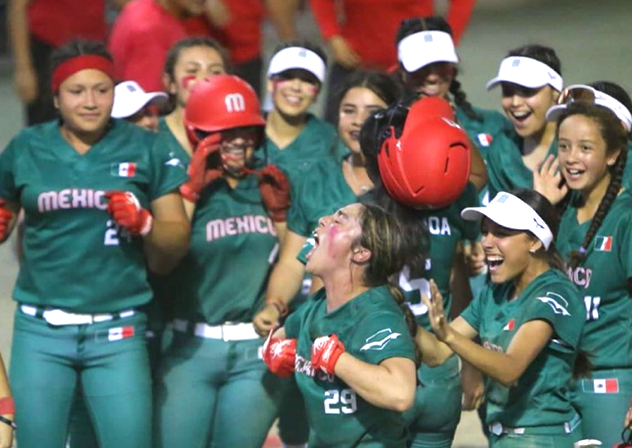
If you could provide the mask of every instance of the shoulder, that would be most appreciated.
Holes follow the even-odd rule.
[[[536,287],[531,295],[530,300],[535,302],[539,306],[549,306],[554,313],[564,316],[578,314],[583,316],[582,311],[584,306],[580,298],[580,294],[576,287],[564,273],[555,269],[551,269],[534,280]]]
[[[336,130],[334,126],[328,122],[322,119],[318,118],[314,114],[309,114],[307,120],[307,127],[311,132],[318,133],[324,133],[324,136],[331,136],[336,135]]]

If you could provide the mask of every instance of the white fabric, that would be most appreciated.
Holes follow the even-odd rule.
[[[135,311],[131,309],[114,314],[80,314],[72,313],[59,309],[50,309],[43,311],[42,316],[48,323],[55,326],[72,325],[82,325],[108,321],[112,320],[116,317],[121,318],[126,318],[134,315]],[[33,316],[37,316],[37,308],[29,305],[21,305],[20,310],[25,314]]]
[[[398,45],[398,58],[401,64],[408,73],[413,72],[422,68],[427,65],[438,62],[444,62],[459,63],[452,38],[448,33],[440,31],[423,31],[408,36],[401,40]]]
[[[557,91],[562,91],[563,87],[563,79],[557,72],[547,65],[537,60],[531,58],[518,56],[512,56],[504,59],[501,63],[499,70],[498,75],[486,84],[487,91],[492,89],[502,82],[510,82],[528,88],[539,88],[548,84]]]
[[[326,69],[324,60],[314,52],[308,49],[301,47],[288,47],[276,53],[271,60],[268,71],[268,77],[281,73],[287,70],[296,69],[302,69],[312,73],[322,84],[325,80]]]
[[[553,240],[553,235],[549,227],[533,208],[517,197],[507,192],[499,192],[489,204],[485,207],[469,207],[464,209],[461,213],[463,219],[473,221],[480,221],[484,216],[499,225],[509,229],[529,231],[533,233],[543,244],[547,250]]]
[[[145,92],[139,84],[133,81],[124,81],[117,85],[114,92],[114,103],[111,115],[112,118],[126,118],[134,115],[151,101],[158,98],[161,101],[166,102],[167,98],[167,94],[163,92]]]
[[[192,325],[193,334],[199,337],[213,339],[218,339],[226,341],[234,341],[258,339],[261,337],[256,333],[253,323],[229,323],[221,325],[213,326],[203,323],[191,323],[185,320],[179,319],[174,319],[171,324],[173,329],[180,332],[188,332],[190,325]]]
[[[587,89],[593,91],[595,98],[594,104],[596,104],[607,108],[613,112],[625,126],[629,133],[632,129],[632,113],[620,102],[615,98],[603,92],[597,90],[592,87],[585,85],[573,85],[564,90],[581,89]],[[554,106],[548,109],[546,116],[547,120],[552,121],[556,121],[561,114],[573,100],[571,96],[569,96],[567,102],[564,104]]]

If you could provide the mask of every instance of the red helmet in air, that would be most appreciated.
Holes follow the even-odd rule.
[[[235,128],[251,126],[265,126],[265,121],[262,115],[259,101],[255,92],[247,82],[236,76],[230,75],[216,75],[197,82],[190,93],[185,110],[184,122],[189,139],[194,146],[201,140],[199,133],[211,133]]]
[[[447,206],[458,198],[467,185],[470,168],[470,142],[465,132],[454,122],[452,109],[448,102],[442,99],[429,97],[421,99],[412,106],[407,117],[400,137],[396,137],[395,128],[391,129],[391,134],[383,143],[378,156],[378,162],[380,173],[384,186],[390,195],[399,203],[414,207],[429,207],[438,208]]]

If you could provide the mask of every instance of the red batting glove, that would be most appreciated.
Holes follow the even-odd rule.
[[[291,205],[290,194],[290,184],[286,175],[275,165],[269,165],[255,172],[259,180],[259,188],[263,203],[269,215],[273,222],[285,222],[287,217],[287,211]]]
[[[221,133],[216,132],[210,135],[199,142],[193,154],[188,170],[189,180],[180,186],[180,192],[183,198],[191,202],[196,202],[203,188],[215,180],[222,176],[221,159],[219,152],[221,137]]]
[[[321,370],[330,375],[334,375],[335,366],[339,358],[345,351],[344,345],[338,338],[336,334],[329,336],[323,336],[316,339],[312,346],[312,356],[311,361],[313,370]]]
[[[5,208],[6,203],[4,199],[0,199],[0,241],[3,241],[7,236],[7,230],[9,223],[13,217],[13,213],[9,210]]]
[[[110,191],[105,194],[109,201],[107,210],[112,216],[118,225],[127,229],[132,235],[139,236],[145,236],[150,233],[153,225],[153,218],[150,212],[146,209],[142,208],[138,200],[134,194],[130,192],[116,191]]]
[[[283,339],[271,337],[277,328],[276,327],[271,329],[267,339],[263,346],[263,359],[271,372],[280,377],[289,377],[294,373],[295,369],[296,345],[298,340],[294,339]]]

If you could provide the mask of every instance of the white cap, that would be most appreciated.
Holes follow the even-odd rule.
[[[548,84],[556,90],[561,92],[563,85],[563,80],[560,74],[547,65],[535,59],[519,56],[512,56],[506,58],[501,62],[498,75],[485,85],[488,91],[502,82],[510,82],[528,88],[539,88]]]
[[[452,38],[448,33],[440,31],[422,31],[408,36],[401,40],[398,45],[398,59],[405,70],[410,73],[418,70],[427,65],[438,62],[444,62],[459,63]]]
[[[162,92],[145,92],[139,84],[134,81],[125,81],[116,85],[114,93],[114,103],[111,115],[112,118],[126,118],[135,114],[139,111],[151,101],[155,99],[165,102],[168,97],[166,93]]]
[[[566,88],[563,92],[568,92],[574,89],[581,89],[593,91],[594,99],[593,103],[604,107],[612,111],[624,125],[629,133],[632,129],[632,113],[619,101],[615,98],[590,86],[584,85],[573,85]],[[567,95],[566,103],[554,106],[548,109],[546,116],[547,121],[556,121],[569,104],[574,101],[571,95]]]
[[[469,207],[464,209],[461,213],[463,219],[471,221],[480,221],[484,216],[499,225],[508,229],[530,231],[541,241],[547,250],[553,240],[553,235],[550,229],[546,223],[532,207],[517,197],[507,192],[499,192],[489,204],[485,207]]]
[[[268,73],[268,77],[293,69],[302,69],[307,71],[314,75],[322,84],[325,80],[326,68],[324,60],[314,52],[308,49],[301,47],[288,47],[277,52],[272,58],[269,65]]]

